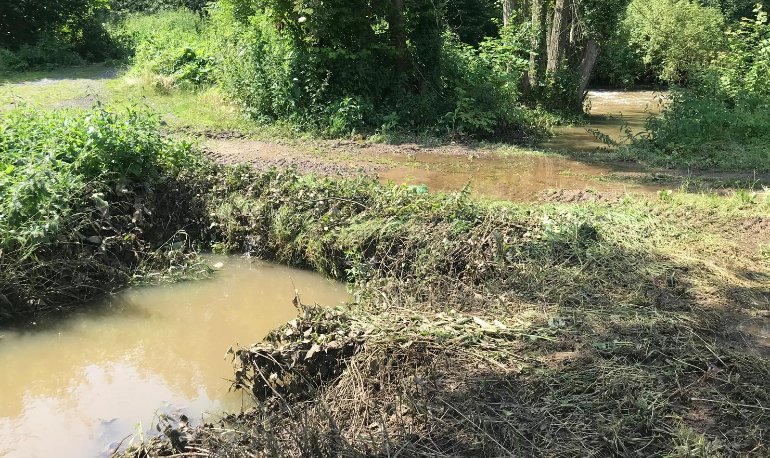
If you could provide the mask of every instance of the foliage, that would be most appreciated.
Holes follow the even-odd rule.
[[[491,0],[447,0],[445,7],[447,24],[449,29],[456,34],[461,42],[477,47],[485,38],[499,36],[501,9],[499,2]]]
[[[462,136],[522,138],[534,131],[520,104],[517,85],[523,69],[525,30],[503,30],[499,37],[481,41],[476,48],[461,42],[455,34],[443,31],[442,14],[429,2],[405,3],[403,24],[406,49],[399,50],[388,21],[394,21],[393,12],[380,5],[361,0],[320,5],[313,2],[300,6],[278,2],[257,5],[244,1],[228,1],[212,12],[218,54],[223,58],[218,67],[217,78],[223,89],[253,117],[263,122],[287,121],[304,130],[317,131],[329,136],[341,136],[356,131],[377,129],[446,132]]]
[[[626,27],[619,27],[607,41],[598,59],[594,80],[600,85],[612,87],[631,88],[634,84],[655,82],[659,79],[644,63],[640,50],[630,44],[629,32]]]
[[[650,162],[704,168],[712,167],[738,169],[770,170],[770,151],[766,146],[770,140],[770,33],[766,12],[758,8],[756,19],[743,21],[736,30],[728,33],[726,50],[709,69],[701,74],[686,87],[673,90],[670,102],[660,118],[648,119],[649,137],[637,139],[628,155],[641,157]]]
[[[715,75],[708,74],[698,78],[696,83],[685,89],[676,89],[671,92],[669,104],[659,118],[650,118],[647,123],[649,137],[637,138],[628,154],[652,163],[670,166],[686,166],[701,169],[711,168],[728,169],[751,169],[761,171],[770,171],[770,153],[766,146],[770,138],[770,112],[767,104],[759,105],[746,101],[733,99],[726,94]]]
[[[0,71],[5,70],[24,70],[77,64],[83,61],[100,61],[110,58],[119,57],[121,50],[113,44],[103,24],[107,21],[108,0],[61,0],[54,2],[3,2],[0,7],[0,49],[5,48],[2,52],[4,56],[0,62],[8,64],[6,68],[0,67]]]
[[[214,60],[209,50],[208,33],[208,22],[193,12],[186,10],[173,10],[149,15],[145,14],[133,14],[126,17],[116,26],[113,34],[122,38],[133,51],[133,73],[154,75],[170,78],[170,85],[195,87],[213,82],[211,76]]]
[[[706,68],[722,48],[724,41],[724,19],[718,9],[702,6],[692,0],[632,0],[628,7],[623,26],[627,31],[629,42],[642,57],[642,61],[654,71],[661,80],[678,82],[686,80],[689,75]]]
[[[749,18],[754,16],[754,10],[757,5],[761,5],[764,10],[770,9],[770,3],[766,0],[701,0],[701,5],[718,8],[722,13],[727,23],[732,24],[740,22],[744,18]]]
[[[721,79],[720,83],[730,97],[745,103],[751,100],[758,104],[770,100],[770,28],[767,11],[759,7],[754,10],[756,18],[742,20],[737,28],[727,33],[728,51],[722,54],[716,64]]]
[[[152,200],[153,191],[185,166],[199,163],[188,144],[160,136],[158,119],[147,113],[131,111],[121,116],[101,109],[73,113],[62,111],[43,112],[22,108],[5,114],[0,124],[0,272],[0,317],[16,316],[81,302],[111,288],[123,285],[132,275],[131,267],[148,261],[146,240],[142,234],[143,221],[153,220],[148,202]],[[105,284],[94,283],[97,278],[103,279]],[[14,306],[8,310],[6,301]]]
[[[141,13],[155,13],[167,10],[176,10],[182,8],[197,12],[202,12],[212,0],[110,0],[111,9],[117,12]]]

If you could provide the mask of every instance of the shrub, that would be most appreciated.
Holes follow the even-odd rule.
[[[504,29],[499,37],[486,39],[476,48],[461,42],[456,34],[446,31],[439,12],[425,1],[406,6],[404,29],[407,44],[406,55],[401,55],[388,21],[398,24],[388,10],[367,2],[344,3],[297,8],[271,4],[252,9],[251,3],[231,0],[212,10],[214,47],[222,58],[217,67],[216,78],[227,94],[254,118],[262,122],[287,121],[301,129],[319,132],[329,136],[343,136],[355,131],[381,129],[386,131],[403,130],[450,134],[464,136],[520,139],[535,131],[529,124],[534,115],[526,116],[519,100],[518,85],[528,56],[524,43],[528,36],[525,29]]]
[[[728,33],[728,49],[708,70],[701,73],[685,88],[674,89],[671,101],[660,118],[650,118],[647,127],[649,137],[637,139],[628,154],[637,155],[653,162],[702,168],[711,167],[751,169],[765,171],[770,170],[770,151],[767,147],[770,137],[770,55],[768,44],[770,33],[767,16],[761,9],[757,9],[757,19],[743,21],[735,31]]]
[[[17,109],[6,114],[0,122],[0,319],[53,310],[73,304],[82,305],[86,301],[128,283],[143,265],[157,266],[169,260],[170,251],[155,249],[175,234],[175,219],[190,216],[190,206],[183,205],[185,215],[173,212],[179,201],[162,212],[162,204],[175,190],[168,185],[184,166],[199,163],[198,157],[186,143],[170,140],[160,135],[158,119],[153,115],[131,111],[121,116],[101,109],[85,112],[41,112],[28,109]],[[153,234],[145,233],[151,227]]]
[[[154,13],[166,10],[174,10],[183,8],[198,12],[204,10],[211,0],[111,0],[111,6],[114,11],[135,13],[139,12],[150,13]]]
[[[9,50],[4,48],[0,48],[0,73],[5,72],[20,71],[24,70],[26,66],[25,62],[20,59],[16,54]]]
[[[133,72],[138,73],[170,77],[173,85],[194,87],[211,82],[211,72],[213,61],[208,49],[208,25],[207,21],[189,10],[173,10],[150,15],[142,14],[132,14],[124,18],[116,28],[114,34],[121,37],[133,51]]]
[[[0,6],[0,48],[5,48],[5,60],[12,60],[13,66],[6,69],[15,70],[34,69],[77,64],[85,61],[101,61],[106,59],[120,57],[120,49],[114,45],[104,26],[107,20],[108,0],[65,0],[54,2],[3,2]],[[9,51],[16,55],[13,59],[8,57]]]
[[[715,8],[702,6],[692,0],[633,0],[629,5],[622,26],[627,32],[630,43],[642,57],[643,62],[653,70],[662,81],[685,81],[688,75],[706,68],[722,48],[724,41],[724,22],[721,12]]]
[[[27,109],[21,109],[7,113],[0,124],[0,199],[2,215],[0,221],[0,246],[7,246],[14,239],[50,240],[58,235],[56,221],[66,219],[70,212],[69,203],[87,188],[97,193],[117,184],[128,186],[135,183],[154,184],[167,169],[181,166],[190,159],[189,145],[168,140],[159,134],[159,122],[156,117],[142,112],[129,111],[125,117],[100,109],[84,113],[44,112]]]

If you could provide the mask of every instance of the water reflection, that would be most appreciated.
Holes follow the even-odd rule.
[[[205,413],[239,409],[243,403],[240,394],[228,393],[231,365],[223,356],[230,345],[252,343],[296,314],[291,302],[296,284],[304,302],[333,306],[349,299],[345,287],[313,273],[262,263],[230,258],[225,261],[225,266],[212,280],[130,290],[109,300],[104,313],[82,313],[46,330],[0,330],[0,438],[0,456],[19,457],[79,457],[108,455],[123,438],[136,432],[139,421],[143,430],[149,431],[156,413],[183,414],[197,420]]]

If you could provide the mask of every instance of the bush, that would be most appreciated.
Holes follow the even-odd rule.
[[[5,48],[3,61],[10,61],[10,66],[3,67],[7,70],[17,70],[38,69],[77,64],[87,61],[93,62],[120,57],[122,51],[112,41],[104,26],[108,20],[107,11],[109,3],[105,0],[66,0],[55,2],[6,2],[0,5],[0,48]]]
[[[705,69],[723,47],[724,41],[724,20],[720,11],[715,8],[705,7],[691,0],[633,0],[628,6],[625,19],[622,24],[631,45],[641,57],[645,65],[652,69],[661,80],[674,82],[685,81],[688,75]]]
[[[758,7],[756,19],[743,21],[736,30],[727,34],[727,49],[708,70],[701,72],[686,87],[673,89],[671,100],[660,118],[649,118],[647,125],[648,136],[634,140],[632,147],[623,153],[633,157],[640,157],[650,162],[701,168],[715,167],[733,169],[770,170],[770,110],[770,27],[766,13]]]
[[[302,129],[334,137],[378,129],[385,131],[403,130],[464,136],[520,139],[535,132],[529,122],[538,116],[525,112],[519,100],[518,83],[526,63],[526,29],[503,30],[500,36],[482,41],[477,48],[462,43],[456,35],[445,30],[435,8],[424,2],[416,2],[408,7],[404,27],[408,45],[407,56],[400,56],[387,23],[394,20],[387,11],[366,2],[285,10],[285,5],[252,8],[248,2],[228,1],[212,11],[214,47],[223,60],[217,64],[216,78],[226,93],[254,118],[263,122],[286,121]]]
[[[0,48],[0,73],[6,72],[21,71],[25,69],[26,63],[21,59],[14,53],[9,50],[4,48]]]
[[[60,67],[82,65],[85,61],[75,50],[72,44],[47,34],[34,44],[20,46],[14,53],[6,50],[12,65],[8,70],[13,70],[20,71],[42,69],[48,69]]]
[[[212,0],[111,0],[111,7],[114,11],[135,13],[139,12],[148,13],[155,13],[167,10],[176,10],[182,8],[197,12],[203,11]]]
[[[171,78],[172,85],[195,87],[212,82],[211,75],[213,61],[208,48],[208,22],[196,14],[188,10],[173,10],[150,15],[142,14],[134,14],[126,16],[115,28],[114,35],[121,37],[133,51],[133,72],[141,74],[157,75]]]
[[[154,266],[168,260],[152,241],[172,237],[164,228],[175,227],[172,221],[184,215],[159,210],[172,191],[167,185],[184,166],[197,164],[199,160],[188,144],[167,139],[160,134],[158,119],[153,115],[130,111],[123,117],[101,109],[85,112],[41,112],[28,109],[18,109],[7,113],[0,122],[0,319],[53,310],[73,304],[81,305],[86,301],[128,283],[143,264]],[[151,234],[144,232],[153,226],[154,218],[161,218],[165,225],[158,225]],[[184,212],[189,213],[191,207],[184,205]]]
[[[97,193],[116,185],[128,186],[138,183],[153,185],[167,170],[182,166],[192,158],[189,145],[169,140],[159,135],[159,121],[155,116],[140,112],[129,111],[125,117],[103,110],[96,110],[84,113],[44,112],[27,109],[20,109],[6,113],[0,125],[0,194],[0,246],[6,247],[15,239],[46,241],[56,238],[59,225],[51,223],[67,218],[70,213],[69,203],[87,188]]]

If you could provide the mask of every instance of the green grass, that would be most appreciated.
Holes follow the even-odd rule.
[[[0,121],[0,321],[47,313],[71,306],[77,306],[126,284],[141,273],[173,260],[175,250],[167,250],[152,236],[174,238],[174,234],[145,234],[145,224],[151,227],[156,216],[169,221],[179,217],[179,210],[162,211],[157,198],[166,199],[170,192],[166,187],[184,167],[197,168],[204,161],[187,142],[162,137],[157,117],[145,112],[127,111],[117,114],[103,109],[42,111],[25,108],[7,112]]]

